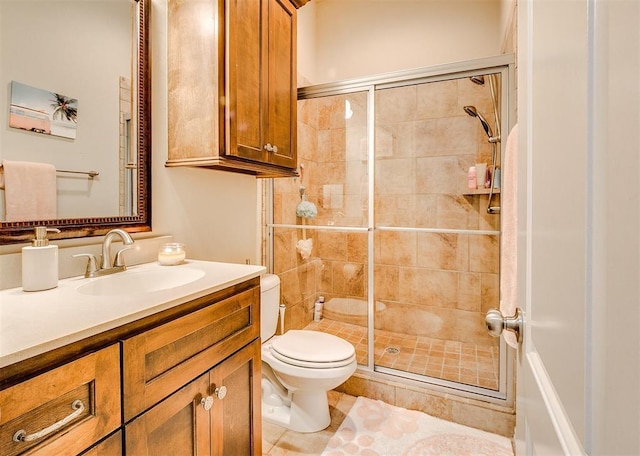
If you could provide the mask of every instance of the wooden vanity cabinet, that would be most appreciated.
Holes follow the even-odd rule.
[[[256,286],[122,341],[123,371],[123,409],[125,425],[125,445],[127,454],[142,455],[172,454],[241,455],[261,455],[261,429],[259,311],[260,289]]]
[[[139,455],[178,454],[182,456],[194,455],[237,456],[261,455],[261,416],[255,405],[260,403],[260,341],[256,340],[215,367],[183,387],[128,424],[125,429],[127,454]]]
[[[169,28],[168,76],[169,156],[166,166],[199,166],[247,173],[262,177],[295,176],[297,167],[296,142],[296,44],[297,10],[306,0],[212,0],[196,2],[170,0],[168,18]],[[213,22],[209,28],[202,26],[202,17],[212,17]]]
[[[77,455],[120,427],[121,423],[120,360],[118,343],[107,347],[0,391],[0,455],[11,456],[22,454],[68,456]],[[14,434],[22,430],[26,441],[14,441]]]
[[[260,287],[258,276],[170,308],[0,369],[0,455],[113,456],[172,455],[261,455],[262,439],[261,426]],[[49,428],[54,423],[61,423],[56,429],[30,442],[13,442],[14,433],[23,429],[30,437]],[[84,407],[78,412],[71,405],[78,399]]]

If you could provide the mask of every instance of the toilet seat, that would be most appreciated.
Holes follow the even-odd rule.
[[[300,330],[291,330],[271,342],[270,350],[273,357],[285,363],[295,366],[308,368],[323,369],[342,367],[348,365],[355,360],[355,350],[352,344],[336,336],[318,331]]]

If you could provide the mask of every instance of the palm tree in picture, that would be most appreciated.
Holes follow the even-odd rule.
[[[71,121],[77,124],[77,100],[65,96],[57,93],[53,93],[55,99],[51,105],[54,110],[52,116],[54,120],[58,117],[63,120]]]

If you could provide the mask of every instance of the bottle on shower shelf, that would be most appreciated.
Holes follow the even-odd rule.
[[[318,321],[322,320],[323,307],[325,299],[324,296],[319,296],[314,306],[314,321],[318,322]]]

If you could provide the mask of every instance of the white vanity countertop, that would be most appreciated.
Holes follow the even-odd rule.
[[[173,266],[161,266],[156,262],[129,267],[127,271],[93,279],[87,279],[82,276],[61,280],[57,288],[38,292],[25,292],[20,288],[0,290],[0,368],[120,326],[262,275],[267,270],[262,266],[187,260],[184,264]],[[161,280],[154,280],[158,284],[153,291],[139,292],[129,292],[123,287],[106,289],[98,282],[120,275],[116,280],[123,284],[124,275],[128,275],[142,284],[153,289],[154,285],[149,285],[149,278],[153,277],[154,271],[163,276]],[[180,277],[188,275],[190,282],[171,286],[171,276]],[[78,290],[82,285],[84,290],[94,288],[93,294],[85,294]]]

